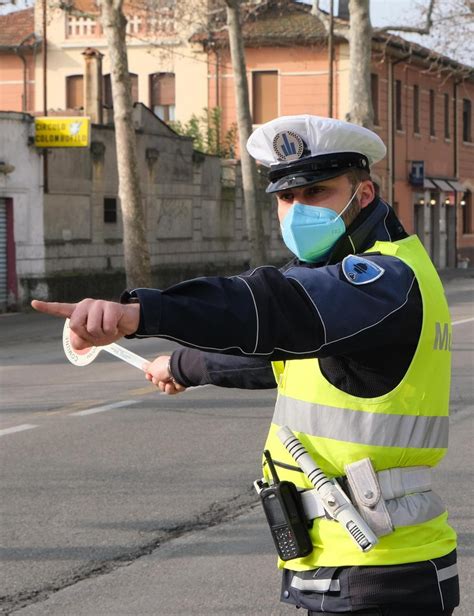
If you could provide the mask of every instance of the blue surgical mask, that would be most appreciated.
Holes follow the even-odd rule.
[[[342,219],[342,215],[352,202],[359,188],[360,184],[340,214],[329,208],[318,206],[310,206],[299,203],[295,203],[287,213],[281,225],[282,236],[285,244],[300,260],[314,263],[323,260],[346,231],[346,226]]]

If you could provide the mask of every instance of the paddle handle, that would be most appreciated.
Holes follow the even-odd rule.
[[[144,365],[150,362],[142,357],[115,343],[112,344],[101,347],[101,349],[116,357],[141,370],[144,371]]]

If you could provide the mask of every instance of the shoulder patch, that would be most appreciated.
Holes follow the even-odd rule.
[[[359,256],[353,255],[347,255],[342,262],[342,270],[347,280],[354,285],[361,285],[371,283],[378,279],[384,274],[385,270],[374,262]]]

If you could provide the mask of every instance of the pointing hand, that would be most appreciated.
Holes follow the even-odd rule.
[[[138,329],[140,316],[140,304],[123,304],[103,300],[85,299],[78,303],[69,303],[47,302],[34,300],[30,303],[35,310],[58,317],[70,318],[71,342],[73,347],[79,350],[94,346],[101,346],[109,344],[128,334],[132,334]]]

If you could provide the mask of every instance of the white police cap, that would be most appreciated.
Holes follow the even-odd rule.
[[[272,192],[305,185],[338,176],[352,168],[369,169],[371,165],[384,158],[386,151],[384,143],[376,133],[360,126],[340,120],[310,115],[296,115],[279,117],[258,127],[252,134],[247,143],[247,148],[250,154],[264,165],[270,167],[269,176],[270,183],[266,192]]]

